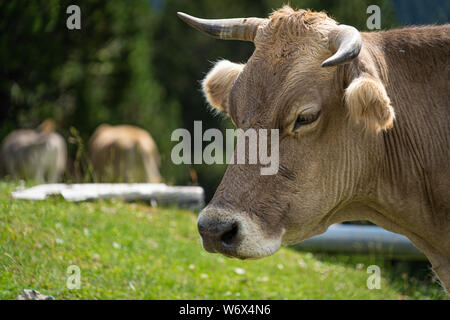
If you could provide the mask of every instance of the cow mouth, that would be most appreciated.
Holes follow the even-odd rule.
[[[255,260],[270,256],[276,252],[278,248],[271,250],[265,250],[261,252],[258,250],[252,250],[250,253],[246,250],[240,250],[240,248],[212,248],[207,246],[206,247],[204,243],[202,246],[207,252],[216,254],[220,254],[226,257],[231,259],[248,260]]]
[[[251,219],[244,213],[226,210],[215,206],[208,206],[199,214],[198,221],[198,230],[201,236],[202,246],[205,250],[211,253],[220,253],[225,256],[230,258],[247,259],[256,259],[265,257],[271,255],[277,251],[281,245],[281,240],[284,233],[284,228],[280,233],[274,237],[268,237],[267,235],[256,222]]]
[[[233,227],[221,236],[219,241],[202,236],[201,241],[203,249],[210,253],[220,254],[228,258],[233,258],[243,260],[253,260],[263,258],[273,254],[281,247],[281,239],[262,239],[258,237],[254,238],[239,233],[239,227]]]

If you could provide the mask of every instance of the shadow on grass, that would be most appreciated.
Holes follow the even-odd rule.
[[[412,260],[413,261],[392,259],[377,254],[369,253],[365,255],[361,254],[347,254],[315,252],[310,254],[318,260],[326,264],[340,265],[347,267],[352,267],[358,270],[367,270],[368,266],[375,265],[380,267],[382,277],[401,294],[413,299],[416,298],[416,291],[425,292],[434,299],[445,299],[446,295],[439,282],[432,270],[431,265],[428,261]],[[305,251],[292,247],[287,247],[291,250],[305,253]],[[368,272],[368,278],[372,273]]]

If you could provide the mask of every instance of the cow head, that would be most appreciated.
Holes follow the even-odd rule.
[[[214,20],[198,19],[179,12],[179,17],[192,26],[217,38],[252,41],[255,45],[255,51],[246,64],[238,64],[223,60],[216,63],[203,81],[204,94],[211,105],[229,116],[237,127],[245,130],[251,128],[279,129],[279,169],[276,175],[266,176],[260,174],[259,165],[241,164],[230,164],[210,204],[199,214],[198,225],[204,249],[243,259],[261,257],[273,254],[283,244],[295,243],[325,231],[338,211],[366,195],[374,182],[369,172],[376,169],[380,155],[373,152],[370,146],[379,143],[379,132],[391,127],[395,115],[385,89],[379,77],[372,53],[362,46],[362,35],[353,27],[338,24],[325,14],[302,10],[296,11],[285,7],[273,13],[268,19],[250,18]]]

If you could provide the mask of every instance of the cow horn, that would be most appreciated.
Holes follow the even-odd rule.
[[[361,36],[359,32],[356,28],[350,26],[344,25],[339,25],[337,31],[330,39],[330,46],[332,50],[336,50],[335,54],[326,60],[322,63],[322,67],[335,66],[342,63],[347,62],[353,59],[359,55],[362,45]]]
[[[178,17],[194,28],[207,34],[215,38],[227,40],[236,40],[249,41],[253,42],[257,30],[260,25],[266,21],[266,19],[256,18],[244,18],[222,19],[200,19],[181,12],[177,12]]]

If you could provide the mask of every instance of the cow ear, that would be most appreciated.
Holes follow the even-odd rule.
[[[385,88],[379,79],[367,74],[365,74],[353,80],[345,91],[345,101],[351,118],[358,123],[361,123],[367,131],[378,132],[392,128],[395,115],[394,110],[391,104]]]
[[[242,70],[244,66],[243,64],[239,64],[233,63],[227,60],[221,60],[215,64],[215,66],[210,70],[205,78],[202,82],[202,86],[203,92],[209,104],[221,112],[229,114],[229,96],[232,85]]]

